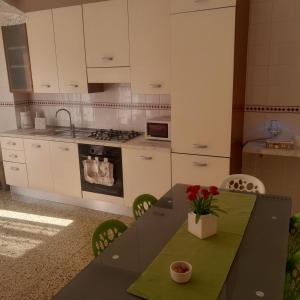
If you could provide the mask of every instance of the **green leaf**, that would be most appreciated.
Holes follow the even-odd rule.
[[[196,214],[196,220],[195,218],[196,223],[197,225],[200,219],[201,215],[201,214]]]

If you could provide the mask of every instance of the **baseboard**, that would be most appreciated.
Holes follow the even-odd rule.
[[[132,209],[125,206],[98,200],[92,199],[88,199],[68,197],[53,193],[30,189],[29,188],[15,187],[11,186],[11,192],[17,194],[34,198],[44,200],[56,202],[85,208],[106,212],[126,216],[133,217]]]

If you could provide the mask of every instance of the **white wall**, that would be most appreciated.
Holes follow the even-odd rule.
[[[275,119],[280,121],[283,131],[283,137],[292,137],[300,132],[300,86],[299,82],[300,74],[300,0],[250,0],[250,23],[249,32],[248,55],[246,102],[247,107],[257,112],[245,112],[245,139],[260,137],[267,134],[266,128],[270,120]],[[259,105],[260,112],[257,111]],[[272,108],[274,112],[270,112]],[[294,108],[294,112],[290,111]],[[276,107],[277,112],[274,111]]]

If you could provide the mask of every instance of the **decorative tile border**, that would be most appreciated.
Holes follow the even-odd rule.
[[[296,114],[300,114],[300,106],[288,106],[280,105],[282,106],[255,105],[246,105],[244,111],[246,112],[265,113],[285,113]]]
[[[14,102],[8,101],[0,101],[0,107],[15,107],[16,106]]]
[[[171,109],[171,105],[167,104],[163,104],[141,103],[123,103],[101,102],[91,102],[71,101],[49,101],[29,100],[28,105],[52,106],[87,106],[95,108],[112,109],[126,109],[149,110],[169,110]]]

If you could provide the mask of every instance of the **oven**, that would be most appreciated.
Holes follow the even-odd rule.
[[[79,159],[82,191],[85,192],[108,195],[118,197],[123,197],[124,194],[123,189],[122,155],[121,148],[117,147],[111,147],[99,145],[95,145],[79,144]]]

